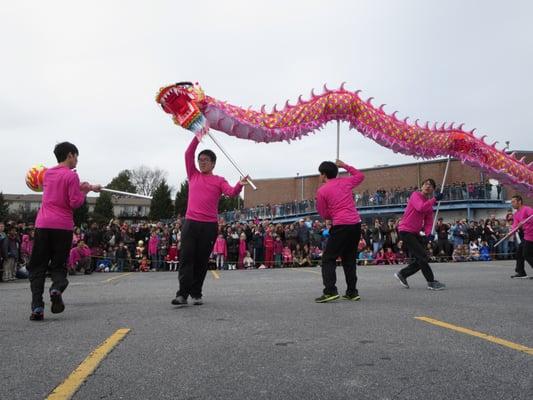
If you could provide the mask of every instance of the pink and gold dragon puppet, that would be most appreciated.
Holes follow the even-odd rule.
[[[311,133],[333,120],[349,122],[350,128],[356,130],[380,144],[396,152],[421,158],[433,158],[441,156],[449,156],[460,160],[464,163],[481,169],[501,182],[508,184],[529,196],[533,196],[533,163],[527,164],[523,160],[496,148],[496,142],[491,145],[484,142],[485,136],[477,138],[474,134],[474,130],[468,132],[462,129],[463,123],[455,128],[454,123],[438,125],[419,125],[417,120],[412,124],[408,123],[408,118],[401,120],[396,117],[397,111],[389,115],[383,109],[384,105],[375,108],[371,103],[372,97],[365,101],[359,97],[359,91],[353,92],[346,90],[343,83],[338,90],[330,90],[324,84],[324,92],[317,95],[311,90],[311,98],[305,102],[300,95],[296,105],[290,105],[288,100],[282,110],[277,110],[275,105],[271,112],[267,112],[264,106],[258,111],[238,107],[205,95],[199,85],[187,81],[160,88],[156,100],[166,112],[173,115],[174,122],[200,136],[212,128],[242,139],[265,142],[290,141]]]

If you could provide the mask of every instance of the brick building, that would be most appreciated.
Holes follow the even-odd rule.
[[[390,166],[387,165],[364,169],[365,181],[357,188],[357,192],[362,192],[366,190],[373,191],[380,189],[419,187],[422,180],[431,177],[440,185],[443,178],[447,159],[436,160]],[[289,202],[296,200],[314,199],[316,191],[319,185],[319,174],[303,176],[265,179],[258,179],[254,180],[259,190],[254,191],[247,185],[244,190],[244,206],[248,208],[263,204],[277,204]],[[457,160],[451,160],[447,180],[449,184],[456,182],[465,182],[470,183],[486,181],[489,177],[479,170],[463,164]],[[517,151],[518,158],[525,156],[527,162],[533,162],[533,151]],[[515,191],[511,188],[505,192],[509,198]]]

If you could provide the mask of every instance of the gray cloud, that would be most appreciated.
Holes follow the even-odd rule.
[[[185,177],[183,153],[192,135],[175,126],[153,101],[158,87],[184,79],[198,81],[209,95],[243,107],[282,104],[326,83],[332,88],[347,80],[349,89],[363,89],[363,95],[376,97],[375,104],[387,103],[386,110],[422,120],[463,122],[501,143],[510,139],[512,148],[530,150],[533,144],[529,105],[533,104],[533,81],[529,78],[533,65],[533,28],[530,23],[533,7],[528,1],[440,1],[368,1],[292,2],[169,2],[141,2],[99,1],[84,4],[69,2],[12,2],[4,7],[0,34],[4,39],[2,74],[0,78],[0,131],[2,146],[0,191],[27,192],[23,179],[26,170],[37,162],[53,165],[53,144],[68,139],[80,147],[79,173],[82,179],[105,184],[121,170],[145,164],[168,170],[170,183],[175,186]],[[250,175],[260,178],[315,173],[320,160],[335,157],[335,123],[320,132],[295,143],[255,144],[216,133],[225,147]],[[343,125],[341,158],[360,167],[407,162],[414,160],[384,149]],[[216,171],[234,182],[239,177],[230,164],[220,156]],[[214,148],[208,141],[202,146]]]

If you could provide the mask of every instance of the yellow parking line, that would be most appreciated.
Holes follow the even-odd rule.
[[[126,273],[110,278],[103,281],[102,282],[106,283],[129,275],[133,273],[131,272],[127,272],[129,273]]]
[[[480,338],[497,344],[511,348],[518,351],[523,352],[530,355],[533,355],[533,348],[531,348],[512,342],[493,336],[466,328],[454,325],[427,317],[416,317],[414,318],[435,325],[452,330],[462,333]]]
[[[86,358],[69,376],[66,380],[55,388],[45,400],[64,400],[71,399],[72,397],[83,383],[96,369],[101,362],[112,350],[130,331],[130,329],[124,328],[117,330]]]
[[[210,270],[215,279],[220,279],[220,276],[217,271],[213,270]]]

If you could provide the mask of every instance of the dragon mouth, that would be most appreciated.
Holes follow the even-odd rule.
[[[163,106],[167,103],[171,102],[172,100],[176,98],[180,95],[180,91],[176,85],[172,85],[172,86],[162,88],[158,94],[156,98],[156,101]]]

